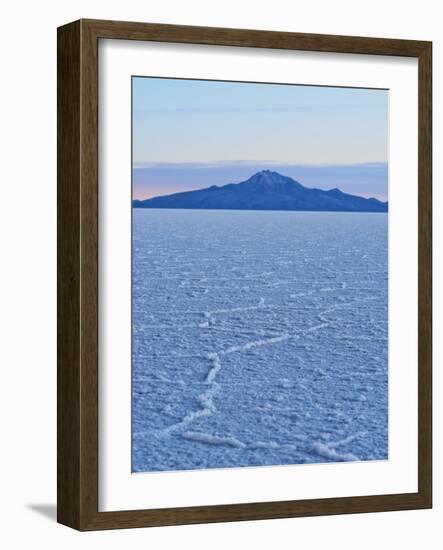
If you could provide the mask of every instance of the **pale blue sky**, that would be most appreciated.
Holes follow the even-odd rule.
[[[282,166],[288,175],[294,175],[292,168],[303,166],[303,173],[318,174],[318,178],[308,178],[311,182],[298,181],[307,185],[328,188],[340,183],[326,176],[325,166],[334,168],[333,172],[337,177],[337,168],[347,166],[347,179],[338,187],[358,194],[383,198],[387,195],[388,127],[388,91],[345,88],[191,80],[185,80],[133,77],[133,134],[134,196],[143,197],[218,184],[240,181],[249,169]],[[375,163],[385,168],[377,171],[377,181],[372,177],[365,182],[359,165],[369,166]],[[359,177],[354,179],[352,165]],[[226,180],[219,181],[221,173]]]

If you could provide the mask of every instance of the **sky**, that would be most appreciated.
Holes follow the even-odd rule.
[[[338,187],[345,192],[386,200],[388,173],[388,90],[272,84],[133,77],[133,198],[145,198],[188,190],[243,181],[260,170],[269,168],[295,178],[305,186],[327,189]]]

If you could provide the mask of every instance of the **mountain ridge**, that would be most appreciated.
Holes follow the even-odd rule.
[[[388,212],[388,203],[374,198],[367,198],[345,193],[338,188],[327,190],[306,187],[292,178],[270,170],[263,170],[254,174],[246,180],[238,183],[229,183],[222,186],[213,185],[205,188],[189,191],[185,191],[168,195],[158,196],[143,200],[133,200],[133,208],[211,209],[254,210],[314,211],[371,212]]]

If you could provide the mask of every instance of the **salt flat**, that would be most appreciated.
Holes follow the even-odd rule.
[[[132,394],[133,472],[364,460],[380,460],[388,458],[387,271],[387,213],[343,213],[133,209],[133,351]]]

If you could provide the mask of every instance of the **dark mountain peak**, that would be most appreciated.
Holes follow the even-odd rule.
[[[300,186],[300,184],[291,178],[283,175],[277,172],[266,169],[256,173],[244,182],[241,183],[246,184],[256,184],[271,187],[285,185],[293,185]]]
[[[387,212],[389,204],[380,201],[347,194],[336,188],[327,191],[305,187],[294,179],[271,170],[261,170],[243,182],[218,186],[214,185],[206,188],[164,196],[160,196],[142,201],[133,201],[134,208],[169,208],[212,209],[261,210],[328,211],[369,212]]]
[[[261,177],[259,178],[271,180],[284,177],[276,171],[272,171],[268,169],[265,169],[258,172],[252,176],[252,178],[257,177]]]

